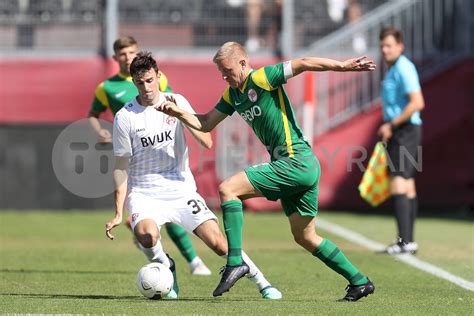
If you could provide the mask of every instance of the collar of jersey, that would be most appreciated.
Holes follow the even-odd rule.
[[[245,90],[247,86],[248,82],[249,79],[253,71],[253,69],[250,69],[249,73],[246,79],[242,88],[240,89],[239,87],[240,92],[243,93],[244,93]]]
[[[120,78],[127,80],[132,81],[132,79],[131,75],[128,75],[128,76],[119,72],[118,75]]]

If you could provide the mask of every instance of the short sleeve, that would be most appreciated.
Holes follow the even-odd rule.
[[[260,68],[251,74],[253,82],[260,87],[265,90],[269,91],[273,90],[286,83],[283,65],[284,64],[280,63],[275,65],[267,66]]]
[[[404,92],[407,94],[414,92],[416,92],[421,90],[418,74],[414,65],[410,63],[411,64],[407,64],[399,70]]]
[[[102,82],[96,89],[93,102],[92,103],[91,107],[91,111],[99,112],[100,113],[106,111],[106,110],[109,105],[108,99],[104,88],[104,83]]]
[[[222,96],[217,104],[216,103],[215,109],[222,113],[226,114],[230,116],[236,111],[232,105],[229,87],[227,87]]]
[[[130,137],[130,122],[126,114],[125,110],[120,110],[116,115],[114,119],[113,132],[113,147],[115,156],[124,157],[132,157],[132,149]]]

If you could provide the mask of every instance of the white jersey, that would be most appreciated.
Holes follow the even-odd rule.
[[[128,187],[129,193],[138,192],[157,197],[180,197],[185,192],[193,192],[197,190],[194,178],[189,167],[188,148],[184,132],[184,125],[177,119],[155,110],[153,106],[142,106],[134,99],[117,112],[114,120],[113,141],[114,155],[121,157],[130,157],[130,163],[128,173]],[[182,95],[170,93],[160,93],[160,99],[157,105],[165,101],[165,96],[174,96],[177,106],[191,113],[195,113],[188,101]]]

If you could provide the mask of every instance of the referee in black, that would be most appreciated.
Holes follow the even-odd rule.
[[[381,92],[384,120],[378,131],[383,141],[387,142],[387,151],[389,158],[390,190],[397,222],[399,238],[392,244],[387,247],[384,252],[389,254],[406,253],[416,253],[418,246],[414,239],[414,224],[418,208],[417,196],[414,176],[421,166],[420,158],[421,148],[421,131],[422,121],[419,113],[424,107],[424,100],[417,71],[414,64],[403,54],[404,46],[402,33],[390,26],[382,30],[380,34],[381,53],[388,68],[382,83]]]

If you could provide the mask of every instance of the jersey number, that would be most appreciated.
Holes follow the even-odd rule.
[[[191,200],[190,200],[186,203],[189,205],[194,209],[192,212],[194,214],[195,214],[199,213],[202,209],[207,210],[208,210],[207,206],[200,200],[197,200],[193,199]]]

